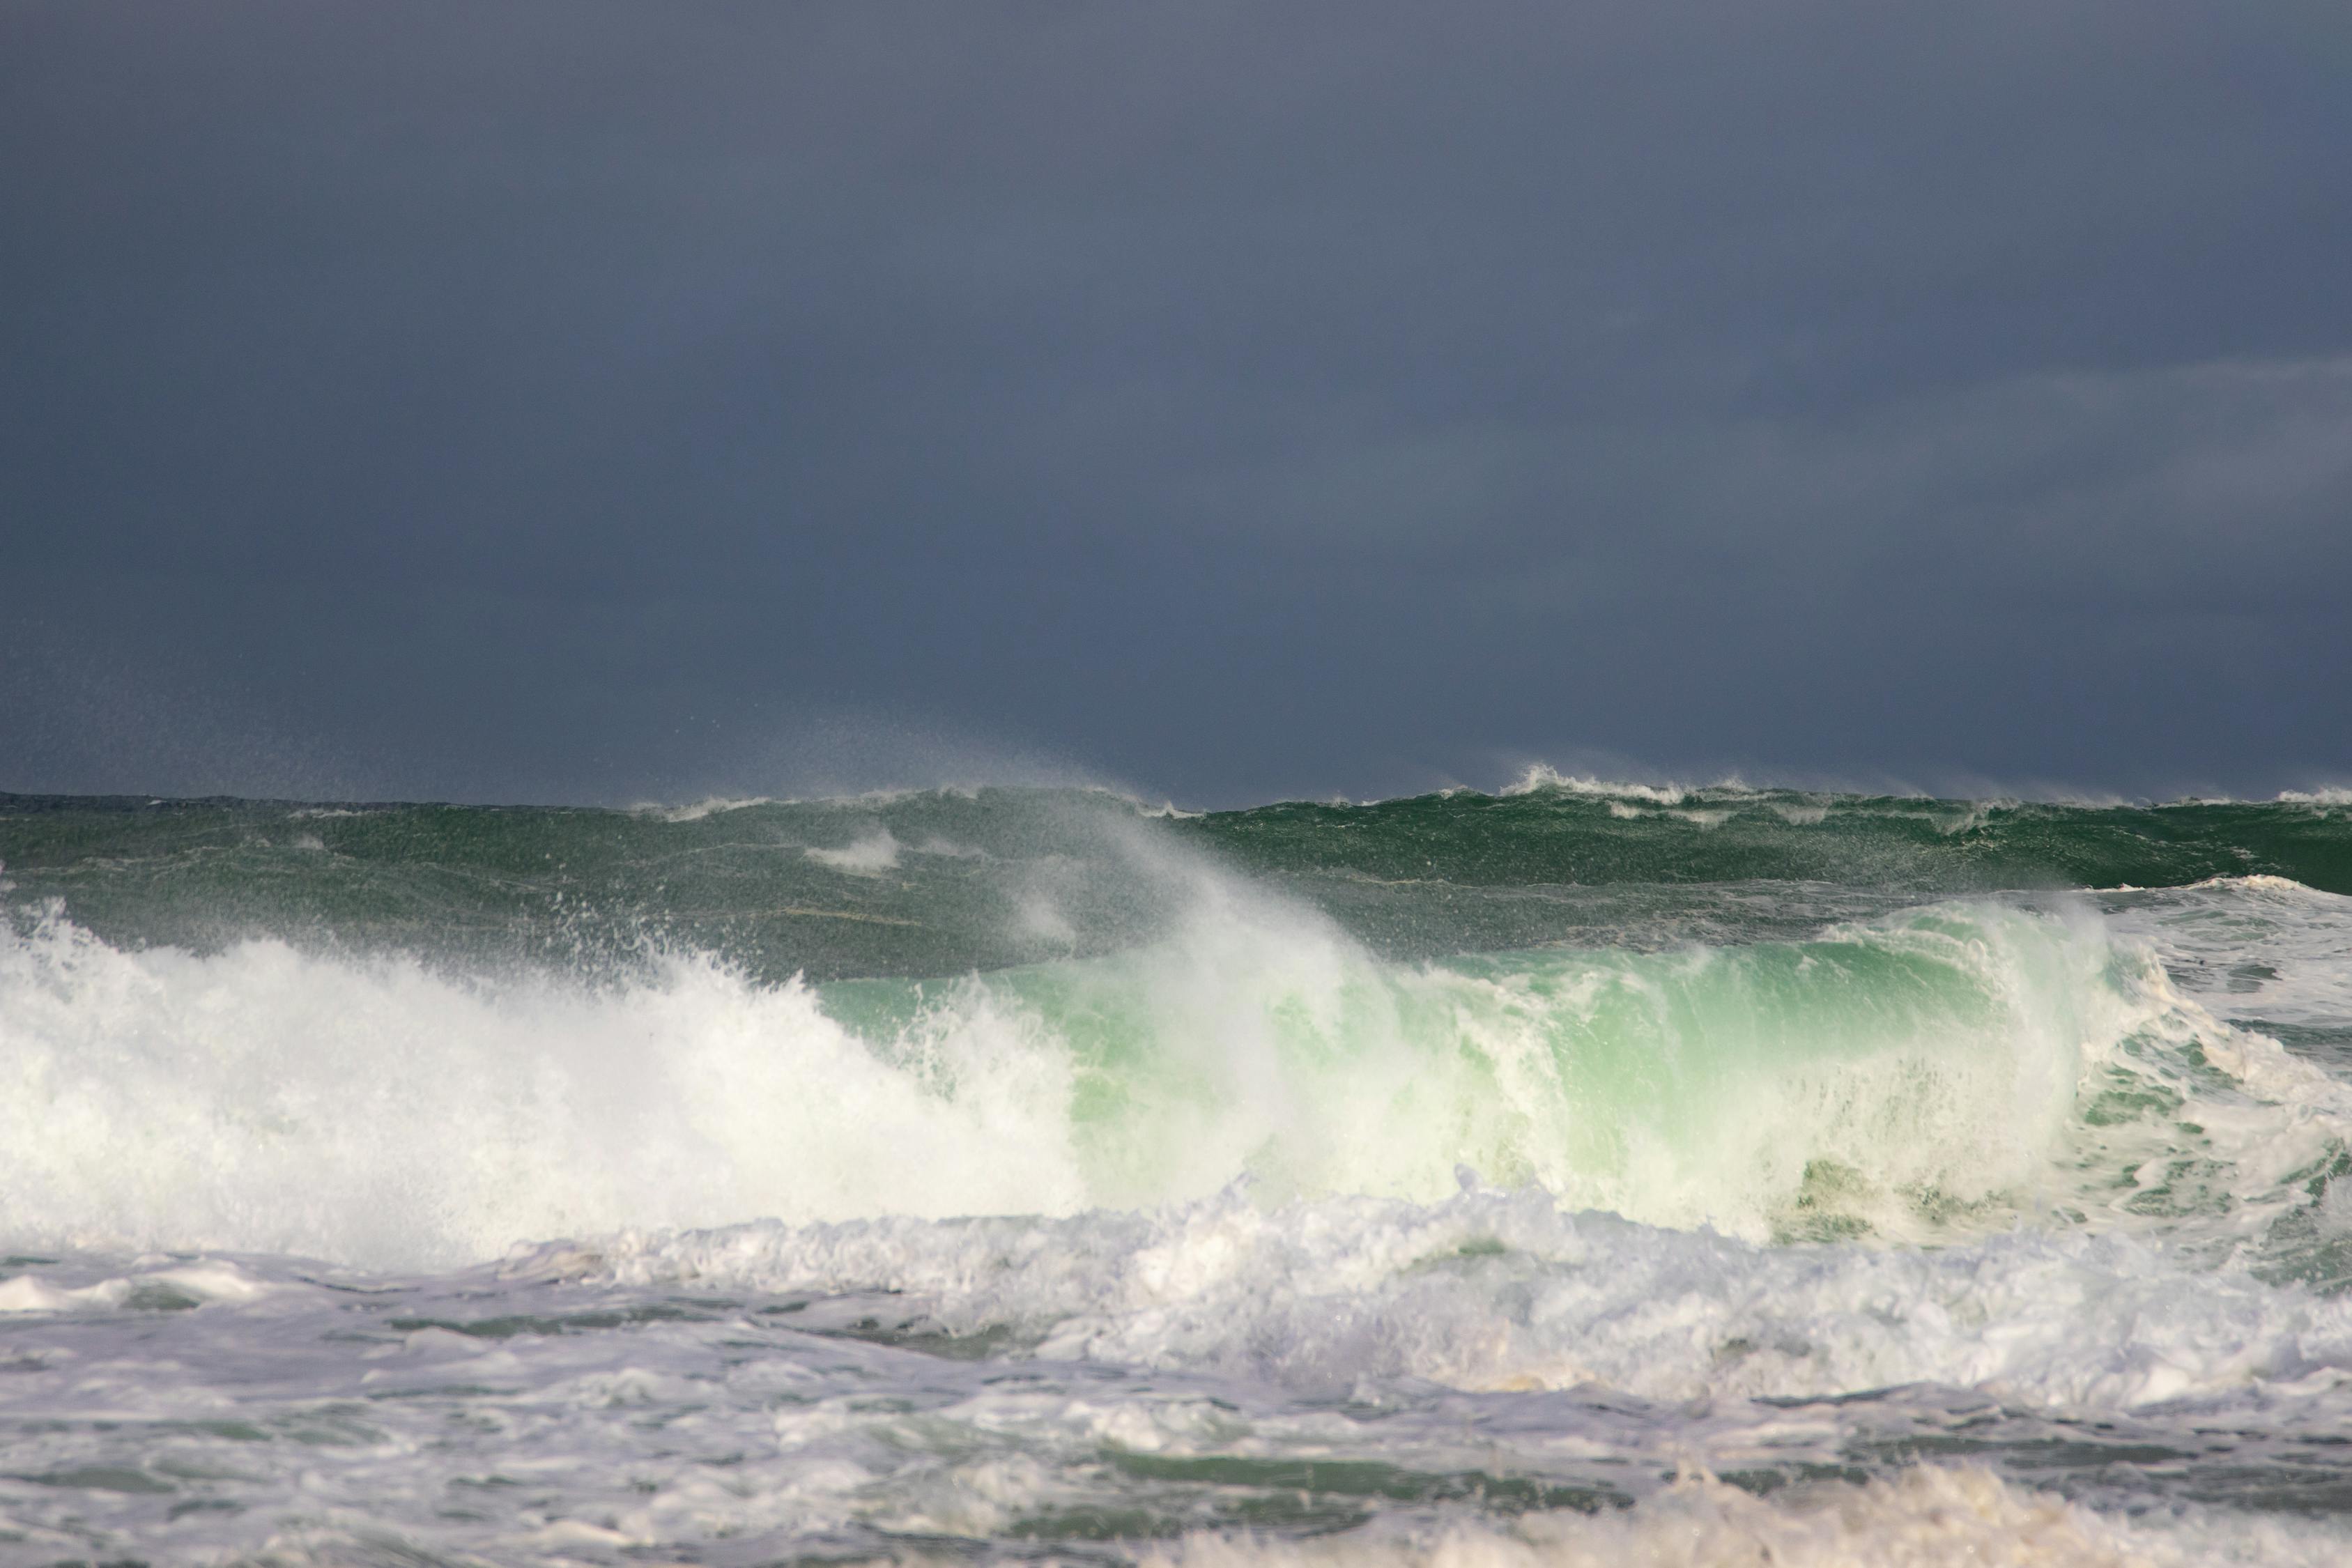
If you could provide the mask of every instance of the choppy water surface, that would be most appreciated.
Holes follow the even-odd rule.
[[[10,1562],[760,1563],[876,1557],[1570,1563],[2343,1563],[2352,1547],[2352,799],[2096,807],[1599,785],[1538,774],[1516,792],[1185,816],[1087,791],[988,791],[602,811],[0,797],[0,1558]]]

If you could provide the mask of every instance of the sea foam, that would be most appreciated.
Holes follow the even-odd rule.
[[[1338,1540],[1272,1542],[1228,1534],[1198,1535],[1144,1557],[1150,1568],[1611,1568],[1630,1563],[1660,1568],[1955,1568],[1964,1564],[2029,1564],[2035,1568],[2187,1568],[2192,1564],[2319,1565],[2340,1562],[2341,1538],[2297,1522],[2189,1516],[2137,1521],[2093,1514],[2056,1497],[2013,1486],[1983,1470],[1921,1466],[1889,1480],[1814,1486],[1763,1500],[1700,1472],[1623,1513],[1547,1512],[1507,1524],[1464,1524],[1435,1531],[1360,1534]]]
[[[507,1277],[773,1294],[881,1292],[895,1322],[961,1337],[1011,1331],[1035,1358],[1206,1373],[1331,1398],[1403,1380],[1478,1391],[1611,1387],[1663,1402],[1729,1396],[1793,1399],[1916,1384],[1978,1389],[2033,1405],[2110,1408],[2331,1392],[2352,1386],[2352,1304],[2235,1270],[2192,1268],[2177,1249],[2127,1235],[2018,1231],[1937,1249],[1769,1247],[1561,1210],[1548,1194],[1467,1191],[1435,1205],[1358,1198],[1263,1208],[1240,1193],[1152,1214],[939,1222],[886,1219],[802,1227],[760,1225],[520,1252],[503,1267]]]

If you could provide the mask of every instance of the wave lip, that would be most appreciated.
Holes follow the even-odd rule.
[[[1606,780],[1592,776],[1559,773],[1546,763],[1531,763],[1519,777],[1498,791],[1498,796],[1506,797],[1550,793],[1642,801],[1661,805],[1681,805],[1696,792],[1692,788],[1676,784],[1653,784],[1636,782]],[[1738,785],[1727,783],[1720,788],[1738,789]]]
[[[667,823],[680,824],[702,821],[712,816],[774,804],[770,796],[730,797],[715,795],[684,805],[665,805],[647,802],[628,808],[635,815],[654,816]]]

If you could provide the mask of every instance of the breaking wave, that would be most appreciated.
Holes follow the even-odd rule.
[[[306,952],[279,940],[246,940],[212,953],[111,946],[53,909],[0,932],[0,1139],[11,1153],[0,1235],[20,1245],[292,1252],[376,1266],[445,1265],[494,1255],[517,1242],[637,1228],[1128,1208],[1195,1201],[1246,1178],[1263,1202],[1361,1195],[1430,1203],[1454,1190],[1458,1169],[1645,1223],[1762,1240],[1937,1238],[2007,1227],[2023,1215],[2108,1229],[2162,1226],[2233,1243],[2311,1205],[2341,1147],[2341,1092],[2322,1074],[2179,994],[2146,949],[2112,939],[2095,916],[1955,902],[1830,929],[1809,941],[1642,952],[1536,951],[1406,964],[1378,959],[1313,912],[1205,877],[1192,910],[1164,940],[1122,952],[939,981],[764,982],[694,950],[603,978],[533,970],[468,973],[404,956]]]

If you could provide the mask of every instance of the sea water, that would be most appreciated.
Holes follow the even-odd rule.
[[[1189,815],[1097,791],[990,789],[608,810],[0,797],[0,1561],[31,1563],[764,1563],[881,1558],[1262,1563],[2341,1563],[2352,1544],[2352,797],[2102,806],[1608,784],[1536,772],[1512,791]]]

